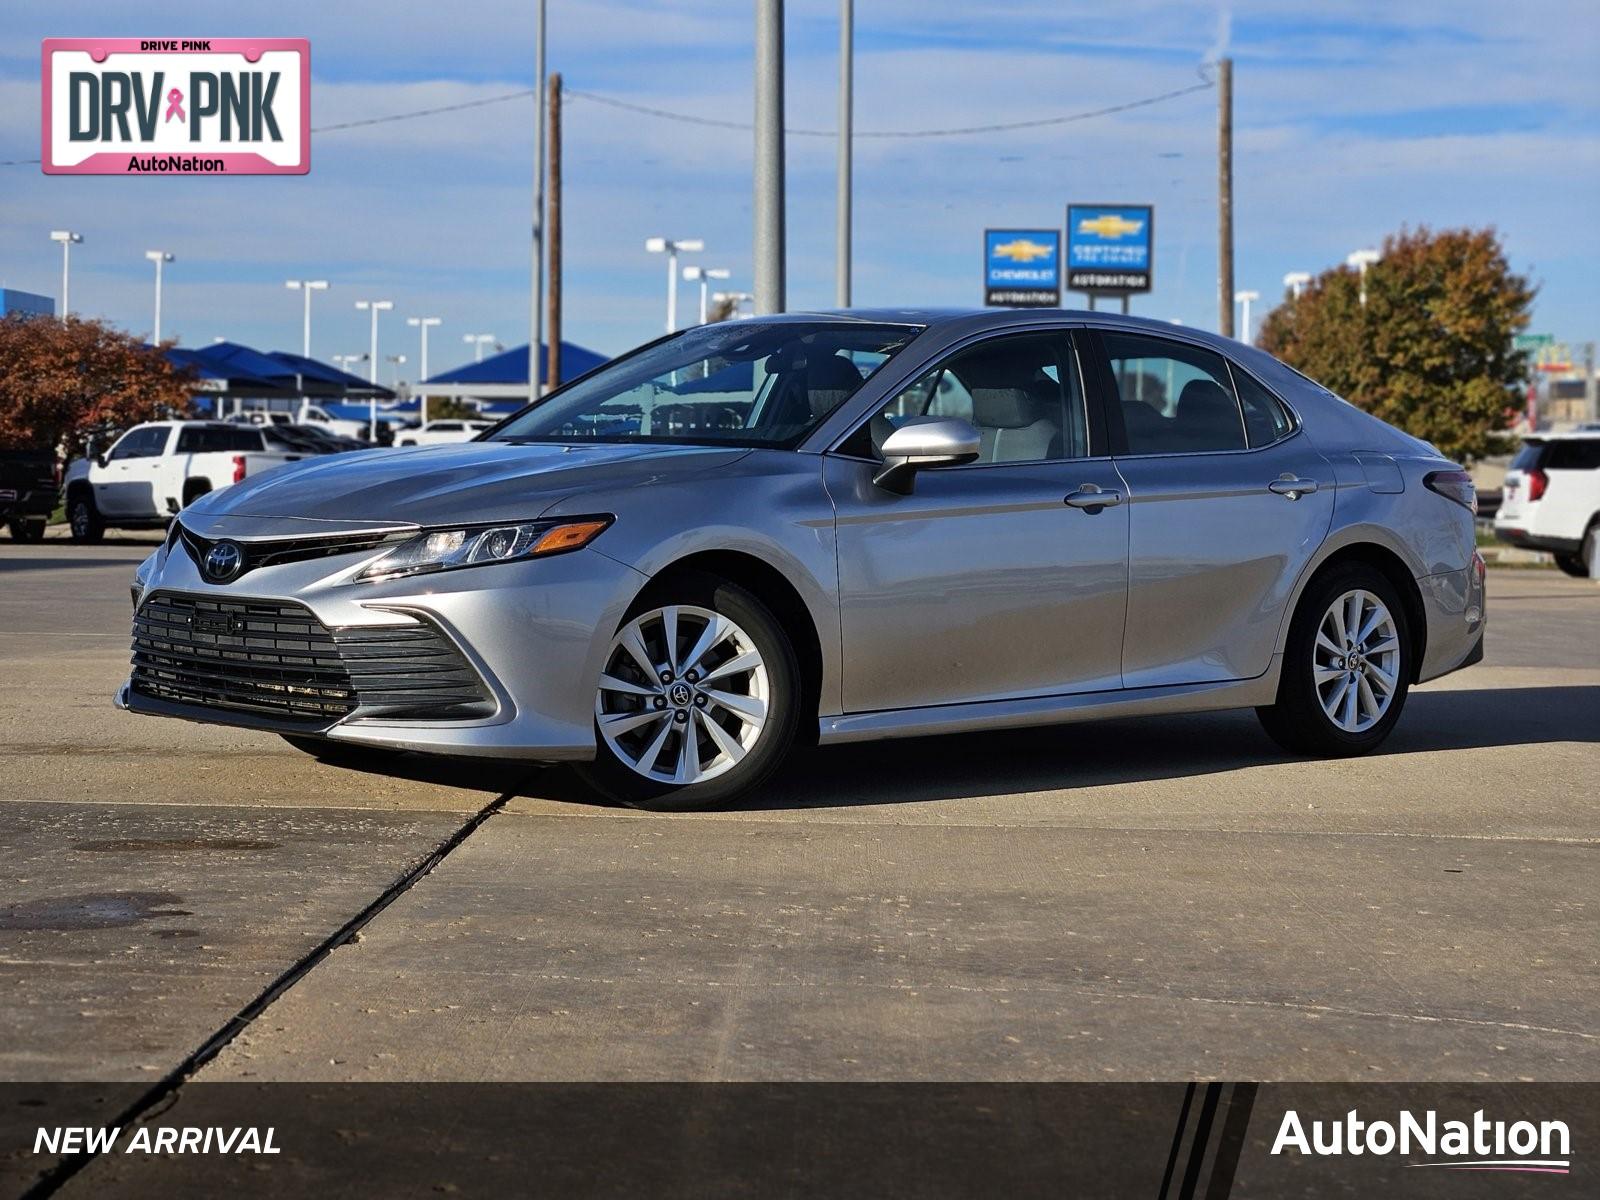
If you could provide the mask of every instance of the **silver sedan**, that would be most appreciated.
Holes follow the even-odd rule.
[[[765,782],[796,745],[973,731],[1114,716],[1254,707],[1269,734],[1295,754],[1350,755],[1373,750],[1399,720],[1409,687],[1479,660],[1485,621],[1484,568],[1474,542],[1472,484],[1460,467],[1253,348],[1184,328],[1092,313],[894,311],[789,316],[704,326],[651,343],[558,390],[468,444],[318,457],[249,479],[190,506],[136,576],[132,674],[116,699],[132,712],[273,730],[312,754],[381,750],[571,762],[600,793],[629,804],[681,810],[725,803]]]

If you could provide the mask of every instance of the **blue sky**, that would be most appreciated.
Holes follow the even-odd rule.
[[[1025,120],[1096,108],[1187,86],[1219,47],[1235,57],[1237,285],[1277,297],[1285,271],[1322,269],[1405,224],[1496,226],[1516,266],[1539,285],[1533,328],[1573,341],[1600,337],[1600,30],[1592,0],[1202,3],[1197,0],[1124,0],[1116,6],[1055,0],[857,0],[857,131],[908,130]],[[150,247],[170,250],[163,329],[196,346],[220,335],[269,348],[298,349],[300,304],[283,279],[326,276],[335,287],[317,297],[313,352],[324,358],[367,348],[359,297],[393,298],[379,352],[417,354],[404,315],[440,315],[429,364],[437,372],[468,357],[461,334],[491,331],[509,344],[526,341],[532,104],[527,100],[315,137],[309,177],[238,179],[44,177],[36,166],[0,166],[0,285],[56,294],[60,259],[47,230],[67,225],[87,237],[74,254],[73,308],[145,332],[151,323]],[[1068,200],[1147,202],[1156,205],[1156,288],[1133,311],[1205,327],[1215,325],[1215,93],[1202,91],[1156,106],[1046,130],[936,139],[860,139],[856,152],[856,299],[859,304],[974,304],[981,298],[980,239],[985,226],[1059,226]],[[308,36],[312,42],[314,126],[500,95],[532,84],[532,0],[457,0],[452,5],[282,0],[269,4],[8,0],[0,57],[0,160],[38,157],[39,39],[48,36]],[[565,122],[567,337],[613,353],[659,332],[665,267],[642,249],[647,236],[704,237],[703,265],[731,268],[734,288],[751,289],[750,134],[643,117],[574,96]],[[728,121],[750,119],[753,6],[746,0],[550,0],[549,65],[578,90]],[[832,304],[834,147],[830,137],[794,137],[789,154],[789,302],[794,309]],[[789,0],[788,124],[826,130],[836,123],[836,2]],[[696,295],[684,284],[679,312],[692,312]]]

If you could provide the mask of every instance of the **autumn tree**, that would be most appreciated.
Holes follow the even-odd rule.
[[[1297,299],[1289,295],[1263,322],[1257,344],[1368,412],[1436,446],[1445,455],[1465,462],[1491,452],[1495,433],[1505,427],[1507,410],[1519,406],[1518,389],[1527,372],[1523,354],[1514,348],[1514,335],[1527,326],[1534,289],[1512,270],[1493,230],[1450,230],[1433,233],[1425,227],[1392,235],[1384,243],[1380,260],[1368,268],[1364,285],[1356,268],[1343,265],[1324,272]]]
[[[51,448],[69,453],[87,436],[102,436],[142,421],[189,414],[191,408],[192,374],[175,368],[161,351],[97,321],[69,318],[64,322],[34,315],[12,314],[0,319],[0,449]]]

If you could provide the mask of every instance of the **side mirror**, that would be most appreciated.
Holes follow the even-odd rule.
[[[904,496],[913,492],[915,473],[922,469],[971,463],[979,456],[981,442],[980,432],[965,419],[946,417],[920,417],[910,419],[889,435],[882,447],[883,465],[872,478],[875,485]]]
[[[103,468],[107,466],[109,460],[106,452],[101,452],[94,455],[94,460],[99,467]]]

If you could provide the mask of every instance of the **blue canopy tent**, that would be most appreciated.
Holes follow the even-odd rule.
[[[470,363],[432,377],[421,387],[443,384],[526,384],[529,378],[528,365],[528,345],[510,349],[479,362]],[[561,382],[566,382],[608,361],[608,357],[569,342],[561,341]],[[547,368],[547,347],[540,346],[540,372],[542,378]]]

